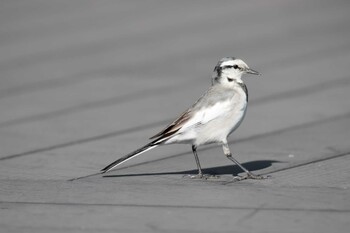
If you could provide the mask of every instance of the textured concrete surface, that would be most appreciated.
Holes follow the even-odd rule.
[[[347,232],[350,227],[350,91],[349,63],[350,59],[350,4],[346,1],[243,1],[239,2],[219,1],[162,2],[158,1],[59,1],[30,0],[26,1],[1,1],[0,9],[0,232],[226,232]],[[262,77],[246,77],[250,100],[247,116],[240,128],[230,138],[230,144],[237,160],[256,173],[271,176],[266,181],[247,180],[235,183],[232,176],[242,172],[226,159],[219,147],[210,144],[199,149],[199,156],[205,172],[220,175],[216,180],[189,180],[183,175],[196,173],[195,164],[189,145],[172,145],[158,148],[129,161],[116,170],[103,176],[96,173],[108,163],[146,143],[147,139],[167,124],[193,103],[210,85],[211,72],[218,59],[225,56],[238,56],[262,73]]]

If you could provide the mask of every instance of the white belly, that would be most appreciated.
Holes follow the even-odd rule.
[[[220,103],[225,109],[218,108],[214,111],[218,111],[218,116],[211,120],[207,122],[200,123],[194,127],[190,128],[180,132],[165,142],[165,144],[178,143],[185,143],[192,144],[197,146],[212,143],[217,143],[226,142],[228,137],[242,122],[246,112],[247,107],[247,103],[245,95],[236,95],[235,98],[230,99],[225,103]]]
[[[209,122],[201,127],[198,128],[196,140],[195,138],[194,143],[196,145],[201,145],[211,143],[226,142],[227,138],[233,131],[237,129],[243,120],[246,112],[247,103],[246,105],[246,101],[243,106],[235,109],[229,113],[221,117]]]

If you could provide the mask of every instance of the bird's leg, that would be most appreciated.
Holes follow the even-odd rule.
[[[216,176],[207,175],[203,174],[200,163],[197,153],[197,147],[194,145],[192,145],[192,149],[195,159],[198,170],[198,174],[196,175],[190,175],[189,177],[192,179],[202,179],[219,178]]]
[[[200,163],[197,153],[197,147],[194,145],[192,145],[192,151],[195,158],[196,163],[198,171],[198,175],[192,176],[190,177],[193,178],[203,178],[203,174]]]
[[[227,143],[224,143],[223,145],[223,149],[224,153],[228,159],[235,163],[238,167],[239,166],[246,174],[247,175],[242,177],[240,176],[234,178],[238,180],[251,179],[264,179],[264,177],[259,175],[256,175],[251,172],[241,165],[236,159],[232,157],[232,153],[230,151],[229,147]]]

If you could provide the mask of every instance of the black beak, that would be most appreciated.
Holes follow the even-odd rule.
[[[246,71],[246,73],[251,74],[258,75],[262,75],[260,73],[252,69],[248,68]]]

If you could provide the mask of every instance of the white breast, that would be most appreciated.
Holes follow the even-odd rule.
[[[232,98],[217,103],[209,107],[204,107],[196,112],[190,120],[179,130],[177,134],[167,141],[166,144],[171,143],[190,143],[198,146],[204,144],[226,142],[227,138],[241,123],[245,115],[247,106],[246,94],[240,87]]]
[[[222,142],[226,142],[227,138],[233,131],[237,129],[243,120],[246,112],[247,106],[247,102],[245,98],[234,98],[227,104],[231,106],[230,110],[204,125],[198,127],[197,136],[195,142],[196,145],[200,145],[204,144]]]

